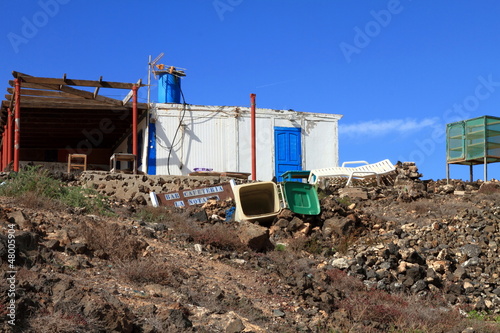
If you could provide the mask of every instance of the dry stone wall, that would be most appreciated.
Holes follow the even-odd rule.
[[[149,192],[162,193],[215,185],[229,182],[231,178],[211,176],[173,176],[147,175],[116,173],[112,173],[101,171],[88,171],[80,173],[79,182],[81,186],[95,189],[102,194],[126,202],[130,202],[143,205],[151,205]]]

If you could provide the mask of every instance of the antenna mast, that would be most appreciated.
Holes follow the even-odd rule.
[[[162,52],[152,61],[151,62],[152,57],[151,55],[149,56],[148,63],[148,87],[147,102],[149,106],[150,100],[151,80],[151,78],[152,70],[155,65],[164,55],[164,53]]]

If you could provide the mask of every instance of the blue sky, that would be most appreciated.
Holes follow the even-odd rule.
[[[485,115],[500,116],[500,2],[492,0],[481,1],[447,0],[436,2],[413,0],[381,0],[369,1],[333,0],[300,1],[296,0],[157,0],[143,1],[49,0],[33,1],[0,1],[3,18],[0,22],[0,84],[6,89],[13,70],[37,76],[60,77],[65,73],[71,78],[97,79],[102,75],[105,80],[131,82],[147,78],[147,57],[165,53],[162,63],[188,69],[182,85],[186,100],[189,104],[249,106],[249,93],[257,93],[257,107],[342,114],[340,125],[340,161],[364,160],[375,162],[388,158],[392,161],[415,161],[426,179],[444,179],[446,163],[444,133],[446,123]],[[451,178],[468,179],[469,167],[451,165]],[[499,163],[489,166],[489,178],[500,178]],[[483,178],[483,166],[474,167],[475,178]],[[145,102],[147,89],[141,88],[140,99]]]

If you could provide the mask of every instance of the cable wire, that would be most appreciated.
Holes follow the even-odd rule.
[[[168,157],[167,160],[167,170],[169,176],[170,174],[170,161],[171,155],[177,135],[181,126],[182,126],[183,120],[187,109],[187,105],[181,86],[180,81],[181,79],[182,78],[178,77],[178,87],[180,91],[183,103],[183,107],[181,117],[173,138],[169,151]]]

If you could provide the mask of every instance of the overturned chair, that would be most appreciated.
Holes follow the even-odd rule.
[[[357,161],[345,162],[339,167],[335,167],[310,170],[308,181],[311,184],[318,184],[320,177],[327,177],[332,178],[341,177],[347,177],[348,179],[345,186],[351,186],[353,179],[363,179],[375,177],[379,186],[380,184],[380,177],[392,173],[396,170],[395,166],[387,158],[386,160],[371,164],[365,161]],[[363,164],[357,167],[346,167],[350,164]]]

